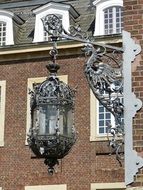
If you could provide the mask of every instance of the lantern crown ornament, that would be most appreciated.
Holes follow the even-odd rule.
[[[48,170],[49,174],[53,174],[54,170],[54,166],[59,163],[57,159],[62,159],[66,155],[67,155],[76,140],[76,133],[74,127],[74,105],[75,91],[70,88],[67,84],[59,80],[57,76],[57,72],[60,67],[56,62],[56,56],[58,52],[55,45],[50,52],[52,59],[52,63],[50,63],[46,66],[50,73],[49,77],[45,81],[40,84],[34,84],[34,90],[30,91],[31,97],[31,125],[28,136],[28,142],[29,146],[35,155],[40,158],[45,158],[45,164],[48,165]]]

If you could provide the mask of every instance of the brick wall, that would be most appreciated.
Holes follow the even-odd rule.
[[[75,87],[78,83],[78,88],[76,96],[75,121],[77,132],[78,130],[78,138],[76,143],[69,155],[68,155],[61,161],[57,171],[59,172],[49,177],[47,171],[42,159],[30,159],[33,155],[27,146],[25,146],[26,127],[27,91],[27,79],[29,78],[46,76],[47,72],[45,66],[47,64],[47,60],[37,59],[38,60],[16,62],[12,61],[7,63],[0,64],[0,80],[6,80],[6,109],[5,132],[5,146],[0,148],[0,185],[6,190],[24,190],[24,186],[37,185],[63,184],[67,184],[69,190],[90,190],[90,183],[105,182],[123,182],[124,178],[124,174],[123,170],[119,165],[114,156],[95,154],[99,144],[96,142],[90,142],[89,113],[89,90],[83,71],[84,59],[81,57],[65,57],[57,61],[61,66],[59,73],[61,75],[67,74],[69,83],[71,87]],[[105,144],[106,148],[107,144]]]
[[[140,43],[141,47],[143,46],[143,0],[124,0],[124,29],[127,31],[131,32],[132,37],[139,43]],[[134,121],[134,125],[133,129],[134,135],[134,147],[142,156],[143,148],[143,107],[138,113],[135,118]],[[133,82],[133,90],[137,96],[138,97],[143,101],[143,53],[141,53],[141,55],[137,58],[141,61],[137,62],[139,63],[136,69],[133,73],[133,78],[132,76]],[[143,186],[143,171],[141,170],[135,179],[135,184],[134,182],[133,186]]]

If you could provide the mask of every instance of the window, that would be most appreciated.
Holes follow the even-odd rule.
[[[0,46],[2,46],[6,44],[6,23],[4,22],[0,22]]]
[[[5,104],[6,90],[6,81],[0,81],[0,146],[4,146],[4,130],[5,116]]]
[[[13,33],[13,19],[14,15],[13,13],[8,11],[0,10],[0,46],[9,45],[10,45],[14,44]]]
[[[97,105],[98,112],[96,113],[98,113],[97,118],[98,124],[97,135],[107,135],[108,130],[107,126],[111,123],[113,127],[114,125],[114,117],[102,104],[98,102]]]
[[[27,145],[27,135],[31,124],[30,111],[30,96],[28,93],[27,98],[27,116],[26,131],[26,140],[25,144]],[[27,92],[29,92],[29,89],[32,90],[34,85],[35,84],[42,83],[45,79],[46,81],[46,77],[42,77],[38,78],[29,78],[28,81],[27,88]],[[68,81],[68,76],[66,75],[61,75],[63,76],[59,76],[59,79],[64,82],[67,83]]]
[[[35,27],[34,38],[33,42],[41,42],[46,40],[47,42],[48,38],[48,35],[44,30],[42,19],[49,14],[51,14],[60,15],[60,16],[62,20],[62,24],[64,28],[64,29],[68,31],[69,25],[69,13],[71,6],[66,4],[50,2],[51,3],[46,4],[41,7],[34,9],[33,12],[34,13],[36,14]]]
[[[105,35],[121,33],[123,28],[123,1],[121,0],[95,0],[93,4],[96,6],[96,13],[95,30],[94,34],[95,36],[100,35]]]
[[[122,7],[116,6],[118,7],[110,7],[105,9],[104,12],[104,33],[105,35],[110,34],[112,34],[121,33],[123,28],[123,14]]]
[[[25,190],[67,190],[67,185],[65,184],[61,184],[57,185],[43,185],[39,186],[41,185],[37,186],[25,186]]]
[[[126,188],[125,183],[92,183],[91,186],[91,190],[125,190]]]
[[[92,91],[90,91],[90,141],[97,141],[108,140],[107,135],[107,124],[110,123],[113,125],[114,125],[114,118],[112,114],[108,111],[106,109],[95,97]]]
[[[107,126],[110,124],[113,126],[111,127],[115,127],[115,120],[113,115],[97,100],[91,90],[90,92],[90,141],[101,141],[108,140],[107,134],[108,130]],[[121,101],[123,104],[123,98],[121,95]],[[123,118],[121,118],[121,122],[124,123]]]

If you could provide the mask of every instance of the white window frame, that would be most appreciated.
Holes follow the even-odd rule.
[[[91,89],[90,92],[90,141],[103,141],[108,140],[107,133],[105,136],[105,134],[103,135],[99,134],[99,129],[98,129],[99,127],[98,122],[99,114],[98,110],[99,106],[99,102],[98,101],[94,95]]]
[[[95,23],[95,27],[94,36],[103,35],[104,35],[104,9],[111,7],[118,6],[123,7],[123,0],[95,0],[93,3],[94,6],[96,6],[96,14]]]
[[[100,190],[104,189],[105,190],[105,189],[110,190],[122,190],[126,189],[126,186],[124,182],[118,182],[114,183],[91,183],[91,190]]]
[[[27,140],[27,136],[29,129],[31,125],[31,121],[30,106],[30,100],[29,89],[32,90],[33,90],[33,84],[36,83],[41,83],[46,80],[47,77],[37,77],[35,78],[28,78],[27,85],[27,113],[26,128],[26,137],[25,144],[28,145]],[[58,76],[60,80],[66,83],[67,85],[68,81],[68,75],[60,75],[62,76]]]
[[[12,45],[14,44],[13,29],[13,20],[14,14],[11,12],[3,10],[0,10],[0,20],[1,22],[5,22],[6,24],[6,41],[5,45]]]
[[[94,95],[91,89],[90,91],[90,141],[102,141],[109,140],[109,136],[110,137],[107,133],[101,134],[99,134],[99,124],[98,126],[99,120],[99,102]],[[115,120],[113,115],[111,113],[111,124],[114,129],[115,126]]]
[[[61,15],[62,19],[62,24],[65,30],[68,31],[70,23],[69,22],[69,13],[70,5],[65,5],[58,3],[50,2],[52,3],[49,3],[45,5],[34,10],[33,11],[34,14],[36,14],[35,27],[34,37],[33,42],[43,42],[44,40],[44,29],[42,19],[43,18],[49,14]]]
[[[65,184],[60,184],[56,185],[45,185],[31,186],[25,186],[25,190],[67,190],[67,185]]]
[[[4,80],[2,81],[0,81],[1,93],[1,98],[0,113],[0,147],[4,146],[4,133],[5,119],[5,109],[6,95],[6,81]]]

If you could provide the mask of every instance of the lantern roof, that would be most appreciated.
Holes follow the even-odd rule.
[[[74,104],[75,90],[73,90],[69,87],[70,86],[62,81],[61,82],[57,76],[57,70],[59,69],[59,65],[54,63],[51,64],[47,65],[47,69],[50,71],[50,74],[44,82],[35,86],[35,88],[36,104],[46,104],[44,103],[63,105],[69,105],[73,106]]]

